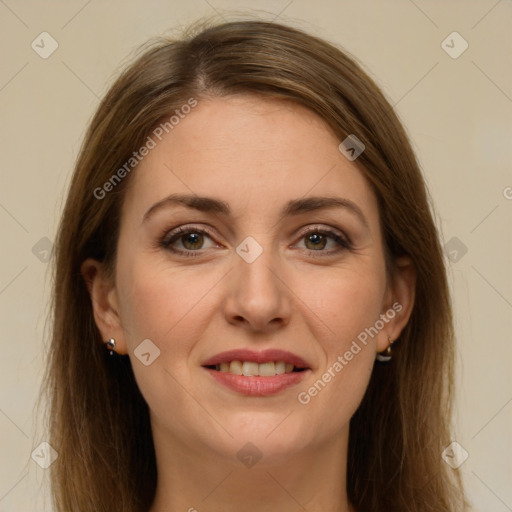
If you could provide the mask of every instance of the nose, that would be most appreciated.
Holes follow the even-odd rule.
[[[225,316],[228,323],[241,327],[253,332],[270,333],[289,324],[292,307],[292,298],[293,294],[287,285],[283,270],[269,251],[265,251],[254,261],[250,263],[237,256],[234,263],[235,267],[231,273],[228,296],[225,302]]]

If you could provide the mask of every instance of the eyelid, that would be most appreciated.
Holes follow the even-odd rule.
[[[197,258],[202,256],[204,249],[200,249],[196,251],[175,248],[170,245],[186,234],[195,232],[208,235],[211,239],[215,238],[211,232],[211,228],[202,226],[200,227],[192,225],[182,225],[173,229],[164,231],[163,235],[157,239],[156,248],[159,249],[163,249],[172,253],[180,257],[186,257]]]
[[[350,238],[342,231],[336,228],[329,226],[324,226],[321,224],[311,224],[301,229],[298,235],[299,239],[300,238],[307,235],[312,232],[316,232],[323,233],[336,236],[344,240],[348,245],[352,245]]]
[[[212,228],[206,225],[200,225],[189,224],[185,225],[182,225],[170,230],[164,230],[164,236],[160,237],[162,243],[169,243],[176,235],[185,234],[195,231],[199,233],[205,233],[212,237],[214,236]]]

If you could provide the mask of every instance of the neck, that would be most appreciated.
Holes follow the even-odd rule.
[[[157,461],[158,481],[155,499],[149,512],[227,512],[243,510],[250,512],[266,512],[270,510],[321,512],[327,510],[334,512],[355,512],[348,501],[346,490],[346,472],[348,437],[348,427],[331,443],[312,447],[288,457],[271,459],[264,454],[251,468],[251,458],[245,459],[247,466],[205,447],[189,446],[173,438],[168,432],[153,424],[153,435]],[[247,455],[255,456],[251,448],[247,448]]]

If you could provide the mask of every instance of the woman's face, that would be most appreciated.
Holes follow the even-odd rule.
[[[348,423],[364,395],[377,352],[387,348],[388,336],[395,340],[408,319],[408,296],[400,276],[393,283],[387,282],[377,200],[361,171],[340,152],[338,140],[316,115],[302,107],[286,102],[245,95],[203,100],[152,149],[133,173],[123,206],[114,284],[95,303],[96,320],[105,338],[116,337],[116,350],[130,356],[138,385],[149,406],[154,436],[193,451],[243,461],[239,450],[250,442],[263,456],[262,462],[302,453],[333,442],[348,431]]]

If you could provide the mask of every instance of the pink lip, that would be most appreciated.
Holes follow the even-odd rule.
[[[275,394],[285,389],[298,384],[311,370],[306,370],[299,372],[295,372],[267,377],[251,376],[241,376],[232,374],[228,372],[222,372],[206,368],[210,375],[220,383],[233,390],[241,394],[251,396],[265,396]]]
[[[290,352],[276,349],[269,349],[259,352],[246,349],[237,349],[233,350],[227,351],[218,354],[205,361],[201,366],[211,366],[236,360],[241,361],[247,361],[259,363],[283,361],[283,362],[292,364],[298,368],[309,368],[308,363],[298,356]],[[265,379],[274,378],[272,377],[265,377]]]

